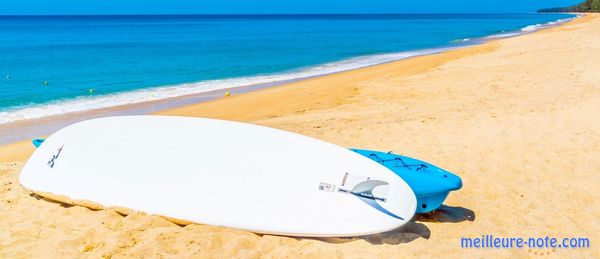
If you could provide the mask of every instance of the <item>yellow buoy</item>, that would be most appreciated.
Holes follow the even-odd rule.
[[[48,85],[49,83],[46,81],[43,82],[44,85]]]
[[[93,89],[89,89],[89,93],[92,94],[94,93],[94,89],[92,88]]]
[[[230,96],[231,95],[230,92],[226,92],[225,95],[226,96]]]

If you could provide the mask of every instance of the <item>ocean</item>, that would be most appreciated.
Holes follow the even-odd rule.
[[[480,42],[486,39],[512,36],[537,30],[575,17],[567,14],[391,14],[387,15],[218,15],[166,16],[0,16],[0,124],[67,113],[156,100],[241,86],[263,84],[309,77],[374,65],[419,55],[429,54]]]

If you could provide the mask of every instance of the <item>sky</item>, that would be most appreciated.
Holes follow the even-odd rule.
[[[18,15],[37,14],[41,15],[54,14],[82,15],[89,14],[284,14],[307,13],[519,13],[534,12],[539,8],[568,6],[583,1],[581,0],[211,0],[71,0],[0,0],[0,15]]]

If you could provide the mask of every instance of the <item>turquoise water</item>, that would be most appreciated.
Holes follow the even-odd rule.
[[[239,16],[0,16],[0,123],[76,111],[158,99],[230,87],[307,77],[376,64],[422,54],[432,53],[472,42],[476,39],[490,35],[510,35],[534,30],[549,22],[571,17],[565,14],[473,14],[447,15],[300,15]]]

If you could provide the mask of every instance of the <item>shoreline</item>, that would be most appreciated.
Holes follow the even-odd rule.
[[[600,239],[600,225],[596,223],[600,210],[600,190],[596,187],[600,179],[600,137],[600,96],[600,77],[596,56],[600,55],[600,14],[589,14],[566,24],[526,35],[494,41],[467,48],[294,82],[282,87],[274,87],[160,112],[159,114],[215,117],[252,123],[286,130],[320,139],[340,146],[388,151],[427,161],[460,176],[464,184],[463,189],[451,193],[443,207],[432,214],[417,216],[406,227],[385,233],[353,238],[312,239],[253,234],[249,232],[197,224],[182,227],[155,215],[130,214],[123,216],[112,210],[92,210],[78,206],[68,206],[39,199],[19,184],[19,173],[33,148],[29,141],[0,146],[0,193],[5,210],[0,210],[0,228],[8,230],[0,235],[0,257],[30,257],[41,254],[58,257],[146,257],[167,256],[190,257],[219,257],[386,258],[395,256],[436,258],[441,257],[507,258],[556,257],[598,258],[600,250],[594,240]],[[460,246],[461,237],[476,238],[487,234],[505,238],[582,237],[591,239],[591,248],[571,249],[526,248],[520,249],[465,249]]]
[[[227,91],[235,95],[275,87],[283,86],[297,82],[344,72],[353,71],[424,56],[434,55],[484,44],[492,41],[521,36],[553,28],[582,17],[576,13],[574,17],[561,19],[542,24],[533,24],[514,31],[507,31],[481,37],[451,43],[445,46],[427,49],[418,49],[400,52],[356,57],[345,60],[333,62],[321,65],[340,63],[355,59],[389,55],[396,56],[408,55],[404,57],[392,58],[391,60],[339,71],[327,72],[322,74],[305,76],[255,84],[237,86],[229,88],[218,89],[151,100],[71,112],[49,115],[44,117],[23,119],[0,124],[0,131],[5,132],[0,137],[0,145],[3,145],[41,136],[46,136],[59,129],[70,124],[89,119],[107,116],[126,115],[138,115],[155,113],[222,98]],[[124,94],[133,94],[137,92],[152,91],[151,88],[135,90]],[[118,95],[111,94],[100,98],[107,98]],[[178,86],[166,86],[158,88],[170,88]],[[283,74],[294,73],[294,71],[280,73]],[[535,30],[524,30],[531,27]],[[188,83],[191,85],[199,83]],[[278,74],[264,76],[274,76]]]

